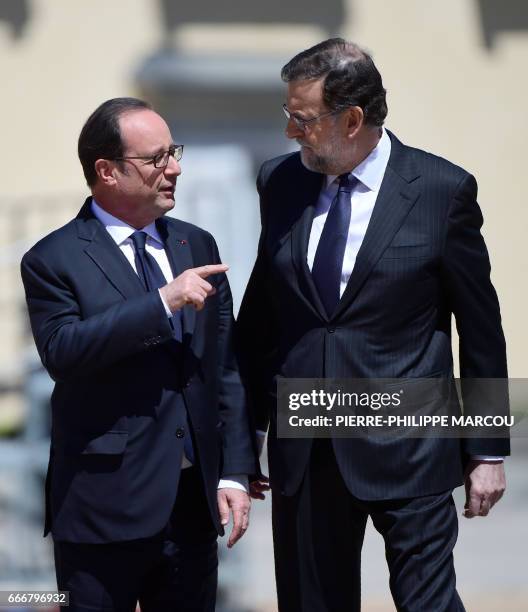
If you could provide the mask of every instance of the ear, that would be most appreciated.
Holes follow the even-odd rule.
[[[94,165],[95,170],[101,183],[110,186],[116,184],[116,179],[114,175],[115,163],[110,160],[102,159],[97,159]]]
[[[354,138],[359,130],[360,130],[364,123],[364,114],[362,108],[358,106],[353,106],[348,109],[346,114],[347,128],[347,138]]]

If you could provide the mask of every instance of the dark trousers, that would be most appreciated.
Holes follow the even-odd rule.
[[[277,588],[280,612],[359,612],[361,604],[361,550],[368,515],[385,542],[386,557],[390,573],[390,588],[397,610],[401,612],[464,612],[464,607],[457,593],[452,551],[458,535],[458,522],[451,491],[419,498],[370,502],[357,499],[347,489],[342,478],[329,440],[315,440],[309,467],[300,488],[294,496],[287,497],[275,492],[273,496],[273,531]]]
[[[70,592],[70,611],[75,612],[99,611],[134,612],[138,601],[143,612],[214,612],[217,583],[217,533],[212,522],[205,497],[201,478],[196,468],[189,468],[182,471],[177,498],[169,524],[163,532],[155,536],[140,540],[102,544],[81,544],[55,541],[55,561],[58,589]]]

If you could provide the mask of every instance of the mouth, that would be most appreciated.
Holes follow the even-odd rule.
[[[159,192],[167,196],[169,196],[172,198],[174,198],[175,186],[172,186],[168,187],[164,187],[166,188],[159,189]]]

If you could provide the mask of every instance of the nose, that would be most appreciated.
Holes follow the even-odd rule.
[[[304,137],[304,132],[295,122],[292,118],[289,118],[285,130],[285,134],[288,139],[296,139]]]
[[[174,157],[170,156],[169,161],[166,167],[165,166],[164,174],[169,175],[174,175],[179,176],[182,172],[180,164]]]

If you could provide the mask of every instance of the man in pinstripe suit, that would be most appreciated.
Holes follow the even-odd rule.
[[[393,378],[452,377],[451,320],[455,315],[460,339],[461,376],[469,378],[507,378],[506,353],[497,298],[489,276],[489,260],[480,229],[483,219],[476,201],[477,185],[472,175],[442,158],[406,146],[383,127],[387,109],[381,77],[368,53],[341,39],[331,39],[297,55],[281,71],[287,86],[286,135],[300,144],[301,152],[273,159],[262,166],[257,183],[261,204],[262,231],[257,259],[240,311],[238,330],[255,421],[262,434],[269,427],[268,443],[278,597],[281,612],[360,610],[360,555],[367,516],[384,538],[392,592],[397,610],[429,612],[465,610],[456,590],[452,551],[457,538],[457,518],[451,491],[465,481],[467,492],[466,517],[485,516],[505,491],[503,459],[509,452],[508,440],[408,439],[278,439],[276,428],[276,378]],[[253,496],[262,498],[265,482],[253,483]],[[342,251],[334,246],[345,225]]]

